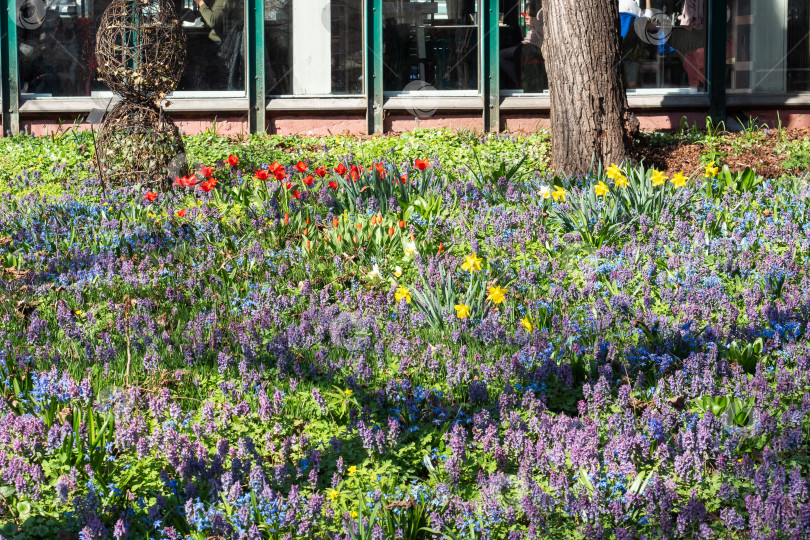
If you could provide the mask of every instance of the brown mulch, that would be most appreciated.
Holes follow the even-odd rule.
[[[646,165],[673,174],[681,171],[688,175],[705,167],[705,160],[701,161],[701,156],[716,152],[718,162],[728,166],[734,172],[741,171],[748,167],[756,169],[757,173],[767,178],[775,178],[782,175],[798,172],[784,169],[782,165],[786,157],[777,151],[782,141],[802,140],[810,136],[810,129],[790,129],[780,134],[774,129],[768,134],[764,130],[753,136],[740,133],[725,133],[713,148],[704,143],[690,144],[682,141],[677,143],[663,146],[651,146],[649,135],[642,135],[641,144],[634,149],[634,159],[643,160]]]

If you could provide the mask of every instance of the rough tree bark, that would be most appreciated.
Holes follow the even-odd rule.
[[[544,25],[543,55],[546,61],[550,92],[552,141],[552,168],[560,173],[579,174],[589,171],[593,160],[607,164],[620,163],[628,159],[629,149],[638,130],[638,121],[628,107],[621,58],[618,6],[616,0],[542,0]]]

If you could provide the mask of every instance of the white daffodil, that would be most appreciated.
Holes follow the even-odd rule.
[[[542,187],[541,185],[539,192],[542,199],[547,199],[551,197],[552,193],[551,194],[551,189],[549,186],[543,185]]]
[[[397,266],[399,265],[395,266],[394,275],[397,277],[401,277],[403,272],[401,266]]]
[[[374,279],[380,278],[381,276],[379,266],[376,262],[373,266],[372,270],[367,274],[369,278]]]
[[[415,241],[411,240],[406,242],[404,246],[405,260],[407,260],[411,257],[416,254],[416,246]]]

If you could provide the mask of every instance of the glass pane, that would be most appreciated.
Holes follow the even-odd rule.
[[[299,95],[303,96],[363,94],[363,63],[362,0],[265,0],[265,74],[267,95]]]
[[[24,24],[18,25],[18,56],[21,93],[43,96],[90,96],[92,91],[107,90],[103,83],[98,81],[94,58],[95,39],[97,24],[109,2],[104,0],[92,5],[86,1],[58,0],[48,4],[43,19],[38,19],[34,2],[27,3],[31,10],[30,17],[23,16]]]
[[[18,58],[22,93],[41,97],[54,96],[90,96],[95,92],[107,92],[108,88],[98,80],[94,53],[95,38],[102,15],[109,4],[109,0],[57,0],[48,4],[43,21],[32,18],[32,24],[23,24],[18,27]],[[244,9],[242,0],[208,0],[208,8],[202,8],[192,0],[178,0],[175,6],[187,36],[186,68],[177,89],[186,91],[223,90],[244,90],[244,51],[242,29]]]
[[[244,17],[245,9],[243,0],[182,0],[176,4],[187,38],[186,69],[176,90],[180,91],[245,90]]]
[[[500,48],[499,55],[501,88],[509,93],[540,93],[548,90],[548,81],[541,49],[544,36],[543,31],[543,20],[540,0],[501,0],[500,23]]]
[[[643,89],[693,89],[699,91],[706,91],[705,63],[707,31],[707,12],[708,0],[619,0],[623,62],[628,90]]]
[[[383,0],[383,35],[384,91],[450,90],[477,90],[479,77],[479,13],[477,0],[439,0],[433,1]]]
[[[810,4],[805,0],[729,0],[727,4],[728,12],[727,85],[730,90],[753,92],[773,93],[810,91]]]

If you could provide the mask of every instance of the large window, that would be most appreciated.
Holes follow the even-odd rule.
[[[37,2],[29,2],[32,13],[18,25],[18,56],[21,93],[30,97],[109,95],[108,89],[98,78],[94,53],[96,31],[109,0],[57,0],[41,5],[46,6],[44,15],[35,13]],[[187,37],[186,69],[176,90],[183,92],[232,90],[244,94],[244,36],[243,32],[244,8],[242,0],[178,0],[175,6]]]
[[[810,91],[810,3],[806,0],[729,0],[727,4],[729,36],[727,51],[727,76],[729,89],[741,91],[771,93]]]
[[[405,92],[427,90],[477,91],[479,78],[479,36],[480,20],[477,0],[447,0],[425,1],[393,0],[383,2],[383,78],[384,90],[388,92]]]
[[[265,30],[265,74],[267,94],[272,96],[295,95],[301,96],[358,95],[364,93],[363,76],[363,25],[362,0],[265,0],[264,18]]]
[[[622,66],[629,91],[704,91],[706,87],[705,70],[706,38],[706,1],[666,0],[618,0],[622,46]],[[541,50],[544,37],[541,2],[537,0],[500,0],[500,73],[501,87],[505,94],[545,92],[549,87],[544,59]]]

